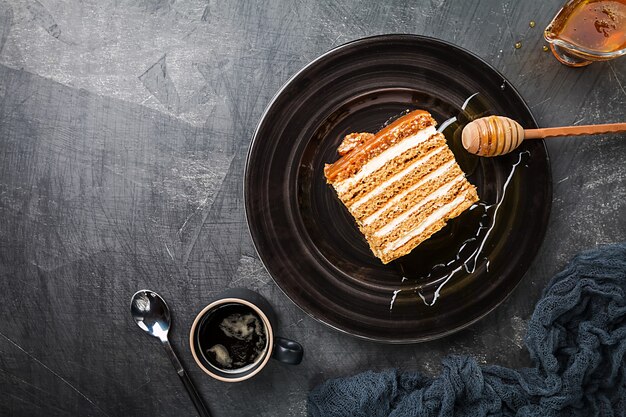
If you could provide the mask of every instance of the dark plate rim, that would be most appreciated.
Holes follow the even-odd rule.
[[[545,210],[542,225],[542,233],[539,239],[542,243],[536,246],[530,254],[531,261],[524,273],[510,291],[483,314],[461,325],[431,336],[407,339],[395,339],[377,338],[351,332],[332,324],[301,307],[281,286],[268,267],[259,252],[257,239],[250,222],[251,209],[248,203],[248,197],[249,189],[247,185],[248,181],[250,160],[253,148],[258,139],[258,135],[274,105],[286,89],[290,87],[293,82],[311,67],[330,56],[344,49],[364,44],[383,41],[392,42],[406,40],[421,42],[425,41],[440,44],[444,47],[456,49],[461,51],[477,60],[501,77],[528,113],[535,127],[538,125],[531,109],[516,88],[492,65],[476,54],[462,47],[441,39],[428,36],[405,33],[393,33],[389,34],[381,34],[355,39],[335,47],[325,52],[301,68],[286,81],[273,96],[265,108],[258,121],[247,151],[244,168],[243,185],[243,199],[247,228],[253,243],[255,253],[276,285],[287,298],[302,311],[315,320],[335,330],[359,339],[384,344],[393,344],[397,345],[421,343],[443,338],[471,326],[491,313],[510,297],[524,279],[543,243],[547,229],[551,212],[551,205]],[[551,169],[548,169],[547,193],[551,200],[553,193],[552,174]],[[549,154],[544,139],[539,140],[543,147],[548,168],[551,166]]]

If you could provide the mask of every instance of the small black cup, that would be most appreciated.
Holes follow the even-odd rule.
[[[303,360],[303,347],[295,341],[279,337],[274,334],[275,314],[273,309],[267,300],[256,292],[243,288],[233,288],[220,293],[213,301],[198,314],[192,325],[190,333],[190,345],[192,354],[199,367],[206,373],[216,379],[226,382],[239,382],[250,378],[262,370],[271,357],[285,363],[297,365]],[[260,352],[254,360],[240,367],[231,369],[225,369],[211,362],[206,353],[209,348],[207,341],[212,339],[208,325],[215,316],[224,308],[234,307],[246,307],[256,315],[262,324],[265,342]],[[216,340],[219,335],[215,335]]]

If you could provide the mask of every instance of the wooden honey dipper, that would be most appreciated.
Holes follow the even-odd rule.
[[[502,155],[511,152],[516,148],[526,139],[539,139],[551,137],[566,136],[590,135],[619,132],[626,132],[626,123],[618,123],[604,124],[531,129],[523,129],[521,125],[512,119],[502,116],[489,116],[474,120],[465,126],[462,132],[462,142],[465,149],[476,155],[490,157]]]

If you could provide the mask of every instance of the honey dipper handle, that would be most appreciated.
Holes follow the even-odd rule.
[[[524,129],[524,139],[535,139],[551,137],[564,136],[590,135],[621,132],[626,132],[626,123],[612,123],[610,124],[590,125],[574,126],[533,129]]]

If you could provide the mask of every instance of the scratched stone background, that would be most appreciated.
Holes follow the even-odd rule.
[[[626,239],[626,136],[556,139],[548,141],[554,180],[553,207],[548,232],[539,254],[522,283],[505,303],[481,322],[443,340],[411,346],[388,346],[357,340],[327,328],[305,315],[279,291],[257,258],[245,224],[242,196],[242,176],[246,151],[257,120],[275,91],[298,69],[331,47],[368,35],[401,32],[435,36],[467,48],[494,65],[521,91],[542,126],[624,121],[626,117],[626,58],[575,70],[564,67],[543,50],[542,31],[563,0],[519,1],[512,0],[338,1],[93,0],[37,0],[0,2],[0,416],[89,416],[194,415],[193,408],[158,342],[142,333],[129,317],[129,298],[138,288],[149,287],[162,293],[174,311],[172,341],[215,416],[304,416],[307,390],[326,378],[397,366],[436,375],[441,357],[450,354],[472,354],[481,362],[520,367],[530,363],[522,344],[526,323],[545,283],[578,251]],[[273,363],[253,380],[227,386],[202,374],[192,360],[186,339],[193,317],[216,292],[233,285],[254,288],[269,298],[279,311],[279,333],[300,340],[307,354],[299,368]]]

